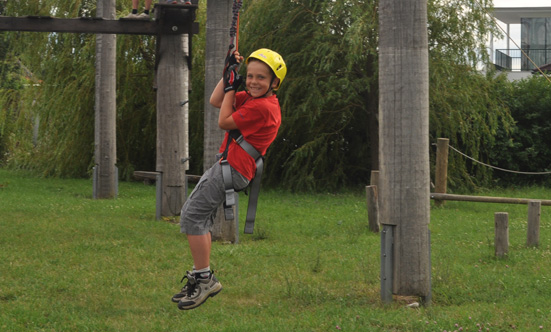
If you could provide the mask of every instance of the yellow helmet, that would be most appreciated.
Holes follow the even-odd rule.
[[[275,91],[279,89],[284,78],[285,78],[287,70],[285,63],[282,57],[276,52],[266,48],[262,48],[255,51],[247,58],[246,63],[247,65],[251,58],[257,59],[267,64],[272,70],[277,78],[279,78],[279,84],[273,90]]]

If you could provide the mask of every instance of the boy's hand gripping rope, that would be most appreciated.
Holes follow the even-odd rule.
[[[241,77],[238,72],[239,68],[239,64],[234,64],[232,65],[231,65],[225,70],[223,79],[224,81],[224,92],[226,93],[230,91],[237,91],[241,85],[243,81],[242,75]]]

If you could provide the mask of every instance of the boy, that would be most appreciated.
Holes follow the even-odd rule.
[[[263,155],[276,137],[281,121],[281,113],[279,103],[274,91],[278,90],[286,74],[286,66],[280,54],[268,49],[259,49],[251,54],[247,59],[246,91],[237,92],[242,80],[238,73],[239,64],[244,60],[237,52],[228,58],[223,79],[218,83],[210,97],[210,102],[215,108],[220,108],[218,124],[221,129],[228,131],[238,129],[246,141],[252,145]],[[210,232],[217,209],[225,201],[225,189],[220,162],[216,162],[210,169],[206,171],[193,191],[182,207],[180,224],[182,233],[186,233],[194,264],[192,272],[186,271],[187,283],[178,294],[173,295],[172,301],[178,303],[178,308],[183,310],[194,309],[222,290],[222,286],[210,269],[211,236]],[[255,160],[236,143],[229,138],[227,131],[219,153],[226,151],[226,159],[231,167],[232,182],[236,191],[246,188],[255,175],[256,169]]]

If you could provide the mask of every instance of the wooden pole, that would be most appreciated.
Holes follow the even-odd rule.
[[[376,233],[379,232],[379,221],[378,217],[379,213],[378,200],[377,190],[377,186],[371,185],[366,187],[367,206],[368,214],[368,218],[370,232],[371,231]]]
[[[203,165],[205,170],[211,167],[217,160],[216,156],[224,137],[225,132],[219,128],[218,121],[219,109],[212,106],[209,101],[211,94],[215,87],[222,77],[222,73],[224,65],[224,61],[229,45],[229,28],[231,24],[232,14],[232,6],[233,2],[230,0],[207,0],[207,7],[205,59],[204,124],[204,146]],[[212,239],[218,241],[238,243],[237,219],[231,222],[225,220],[223,208],[220,207],[217,212],[212,231]],[[234,206],[234,218],[238,217]]]
[[[95,142],[94,147],[95,151],[94,155],[95,159],[94,176],[94,198],[113,198],[117,196],[117,187],[118,177],[116,165],[116,48],[116,34],[98,34],[96,37],[96,82],[95,105]],[[98,0],[97,16],[110,19],[114,19],[115,15],[115,0]]]
[[[494,217],[495,221],[495,256],[499,258],[505,256],[508,252],[509,243],[508,224],[508,213],[504,212],[496,212]]]
[[[378,187],[379,177],[379,171],[373,170],[370,177],[370,185],[366,187],[366,195],[368,215],[369,229],[373,232],[379,232],[380,228],[379,217]]]
[[[379,176],[380,172],[377,170],[372,170],[371,172],[370,181],[370,185],[377,186],[379,186]]]
[[[185,113],[182,104],[188,100],[188,68],[186,55],[187,38],[183,35],[161,35],[158,39],[159,46],[157,55],[159,58],[156,76],[157,87],[157,148],[156,171],[162,173],[162,202],[161,215],[166,216],[178,216],[185,199],[185,164],[181,162],[187,158],[185,148],[187,132],[185,126]]]
[[[435,193],[446,193],[447,189],[447,170],[448,166],[449,144],[449,139],[445,138],[438,138],[437,143],[436,160],[435,183]],[[445,201],[441,200],[435,200],[435,206],[442,206]]]
[[[427,15],[427,0],[380,0],[379,5],[379,133],[380,140],[379,155],[380,182],[378,186],[380,222],[383,225],[396,225],[394,235],[393,290],[394,294],[430,298],[430,249],[428,225],[430,220],[430,198],[429,131],[429,81]]]
[[[539,246],[540,223],[541,209],[541,201],[534,201],[536,200],[528,202],[528,214],[527,237],[527,246],[531,247],[535,247]]]

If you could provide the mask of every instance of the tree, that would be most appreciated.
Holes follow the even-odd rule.
[[[12,119],[10,132],[3,143],[6,147],[5,163],[10,167],[31,169],[48,176],[86,177],[90,175],[94,154],[93,144],[94,138],[94,58],[95,36],[82,34],[31,33],[5,32],[4,35],[13,58],[33,73],[36,81],[17,92],[17,96],[5,93],[1,96],[13,96],[8,99],[2,98],[2,109],[10,113],[7,119]],[[118,167],[122,179],[129,179],[135,169],[153,170],[155,166],[155,97],[153,83],[155,45],[154,37],[121,35],[117,39],[117,135]],[[93,17],[96,9],[96,0],[70,2],[57,0],[40,1],[20,1],[7,3],[4,15],[13,16],[36,15],[53,15],[57,17]],[[38,140],[33,144],[33,127],[39,117]],[[125,10],[118,5],[117,12]]]
[[[498,142],[489,157],[491,164],[506,169],[521,172],[551,172],[551,150],[549,146],[549,137],[551,137],[551,96],[549,92],[551,83],[541,75],[534,75],[532,77],[511,83],[507,88],[502,91],[502,95],[507,96],[507,105],[511,110],[511,114],[517,123],[508,134],[504,129],[498,132]],[[494,171],[494,178],[503,185],[551,184],[551,178],[547,175],[518,174],[500,171]]]
[[[378,32],[377,1],[351,0],[324,1],[304,0],[245,0],[241,15],[240,51],[245,55],[260,47],[271,47],[285,57],[289,70],[278,96],[282,105],[283,123],[278,136],[267,156],[264,185],[280,186],[297,190],[336,190],[348,186],[363,186],[368,183],[370,170],[378,168],[377,118],[378,110]],[[10,125],[0,124],[5,129],[1,145],[6,150],[5,162],[10,166],[34,169],[45,175],[88,177],[93,161],[93,109],[93,36],[66,34],[10,33],[4,33],[10,51],[44,84],[0,95],[2,105],[12,105],[0,108],[10,113]],[[478,72],[479,64],[487,64],[487,55],[482,51],[490,29],[497,33],[483,7],[491,7],[491,1],[473,2],[468,0],[430,1],[428,6],[430,117],[430,141],[435,142],[437,137],[449,137],[451,145],[480,160],[487,161],[497,143],[496,135],[501,129],[510,130],[513,124],[505,100],[501,96],[503,80],[489,72],[487,76]],[[130,179],[134,169],[153,170],[155,166],[155,94],[152,88],[155,59],[155,37],[119,35],[117,42],[117,163],[121,179]],[[213,114],[207,109],[204,114],[204,34],[193,36],[193,89],[190,100],[191,172],[198,174],[211,163],[202,164],[203,156],[212,157],[212,152],[203,152],[203,119]],[[51,15],[62,17],[90,17],[95,11],[95,0],[74,1],[47,0],[7,2],[5,15]],[[464,190],[491,183],[493,173],[452,153],[450,157],[449,190]],[[39,142],[33,146],[33,119],[40,114]],[[117,12],[129,10],[130,2],[120,2]],[[205,15],[203,1],[197,18],[203,23]],[[221,12],[231,16],[231,4],[224,2],[226,6]],[[16,63],[10,66],[18,71]]]
[[[430,72],[430,140],[433,144],[440,137],[449,138],[452,146],[477,159],[488,162],[496,144],[500,144],[497,139],[499,132],[507,133],[515,126],[506,103],[505,93],[507,84],[505,77],[496,75],[489,62],[488,55],[485,49],[490,32],[495,35],[500,34],[487,12],[487,8],[491,7],[491,1],[472,2],[460,0],[450,1],[428,1]],[[450,153],[449,161],[448,187],[452,190],[471,190],[478,187],[492,184],[492,171],[486,167],[473,163],[456,153]],[[431,149],[431,166],[434,172],[435,149]],[[486,75],[479,70],[486,68]]]
[[[280,132],[273,145],[268,151],[266,167],[266,183],[274,185],[282,185],[297,190],[327,189],[334,190],[353,183],[366,183],[371,169],[377,169],[377,157],[372,157],[377,131],[365,131],[369,118],[376,119],[377,107],[377,69],[376,58],[377,18],[375,2],[369,1],[267,1],[246,2],[241,28],[241,45],[245,54],[261,47],[271,48],[283,55],[288,67],[287,76],[278,94],[282,107],[283,120]]]
[[[378,111],[378,32],[377,2],[353,0],[325,1],[302,0],[292,1],[263,0],[245,3],[241,27],[241,48],[249,52],[259,47],[272,47],[283,55],[289,67],[287,77],[278,95],[282,103],[283,121],[278,137],[268,152],[266,175],[266,183],[298,190],[335,190],[344,186],[368,184],[370,170],[378,169],[377,117]],[[437,137],[449,137],[453,145],[471,154],[482,157],[487,155],[495,141],[493,134],[498,128],[510,126],[511,122],[507,109],[498,95],[492,93],[499,81],[478,72],[477,65],[487,63],[488,58],[483,51],[489,30],[495,31],[485,9],[466,0],[455,0],[450,2],[428,1],[428,21],[430,68],[430,142],[435,142]],[[450,178],[451,187],[472,188],[491,179],[491,174],[452,156]],[[390,65],[405,68],[410,64],[406,63]],[[465,12],[458,14],[457,9],[465,7]],[[483,2],[481,6],[490,6],[490,2]],[[472,179],[472,171],[479,174]],[[467,118],[471,121],[457,121]]]

